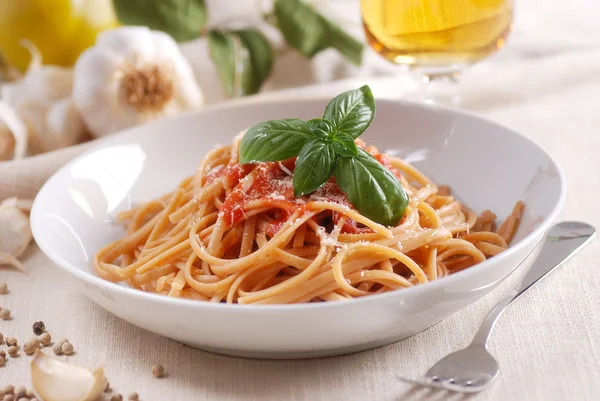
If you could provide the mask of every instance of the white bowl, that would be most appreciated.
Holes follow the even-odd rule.
[[[464,113],[398,101],[378,101],[375,122],[362,137],[366,142],[408,159],[439,183],[449,184],[460,199],[479,212],[489,208],[503,220],[519,198],[526,203],[525,213],[512,248],[483,263],[432,283],[346,302],[263,306],[214,304],[150,294],[106,281],[96,276],[90,261],[100,247],[125,233],[120,226],[111,222],[115,212],[127,209],[133,203],[151,199],[172,189],[185,177],[192,174],[200,160],[216,143],[227,144],[241,130],[266,119],[293,117],[306,119],[321,116],[328,98],[281,101],[246,102],[204,109],[199,113],[136,128],[110,138],[64,167],[45,184],[35,201],[31,215],[33,233],[38,245],[49,258],[76,279],[85,294],[108,311],[138,326],[198,348],[230,355],[267,358],[302,358],[334,355],[369,349],[405,338],[433,325],[483,296],[514,270],[536,248],[561,208],[565,195],[564,179],[559,167],[545,151],[525,137],[497,124]]]

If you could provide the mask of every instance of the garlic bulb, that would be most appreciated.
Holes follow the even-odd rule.
[[[194,77],[190,64],[183,56],[174,40],[165,33],[151,30],[145,27],[123,27],[104,32],[99,35],[95,46],[85,51],[75,64],[73,95],[73,100],[91,134],[98,137],[135,125],[200,107],[203,103],[203,95]]]
[[[77,110],[73,107],[70,99],[73,80],[73,73],[72,69],[55,66],[43,66],[40,53],[31,42],[25,40],[21,43],[30,50],[32,60],[27,71],[22,79],[1,86],[0,92],[0,157],[6,160],[11,144],[6,132],[11,133],[15,138],[14,151],[14,158],[22,157],[27,153],[34,154],[48,151],[75,144],[81,141],[86,135],[86,129]],[[23,142],[23,136],[27,136],[27,141]]]
[[[25,272],[23,264],[17,258],[23,254],[33,240],[28,213],[31,206],[30,201],[22,200],[15,198],[8,198],[0,204],[0,266],[12,266]]]
[[[57,358],[48,355],[36,350],[35,354],[31,362],[31,373],[33,386],[37,393],[46,401],[94,401],[100,397],[107,385],[107,381],[104,375],[102,367],[94,371],[81,366],[70,364]]]

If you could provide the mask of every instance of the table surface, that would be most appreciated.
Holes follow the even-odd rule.
[[[10,294],[0,296],[0,305],[9,308],[15,317],[10,321],[0,321],[0,333],[28,340],[34,320],[43,320],[54,338],[68,337],[75,346],[76,354],[69,358],[73,362],[93,367],[102,364],[113,387],[120,393],[139,392],[142,400],[427,400],[466,399],[462,396],[412,388],[394,380],[395,372],[417,377],[441,357],[466,345],[490,307],[506,292],[515,276],[476,303],[424,332],[401,342],[371,351],[340,357],[299,361],[276,361],[243,359],[221,356],[193,349],[135,327],[107,313],[76,290],[66,275],[53,264],[33,245],[24,258],[28,275],[4,268],[0,269],[0,282],[8,282]],[[596,17],[600,8],[594,1],[573,0],[567,5],[532,0],[518,3],[515,29],[507,48],[503,53],[466,73],[464,79],[464,108],[497,121],[526,134],[546,148],[563,168],[568,183],[566,204],[560,218],[584,220],[600,228],[600,208],[596,197],[600,195],[600,134],[600,27]],[[505,312],[489,342],[490,350],[500,363],[501,375],[491,388],[469,399],[478,400],[600,400],[600,283],[600,241],[595,241],[578,255],[525,295]],[[359,78],[354,79],[285,93],[334,93],[359,81],[372,83],[376,96],[395,96],[403,93],[405,78]],[[22,355],[0,367],[0,384],[30,385],[27,356]],[[154,363],[164,364],[168,377],[157,379],[152,377],[151,368]]]

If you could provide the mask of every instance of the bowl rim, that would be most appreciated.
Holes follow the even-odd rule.
[[[90,148],[64,165],[49,178],[40,189],[34,200],[30,214],[32,234],[40,250],[56,265],[79,280],[100,289],[118,293],[123,296],[132,296],[143,300],[188,308],[205,308],[221,310],[265,312],[288,311],[302,311],[343,308],[349,306],[383,301],[386,299],[424,291],[433,291],[437,288],[464,279],[473,274],[474,269],[481,270],[489,267],[492,262],[488,259],[470,268],[425,284],[365,297],[354,298],[345,302],[329,302],[286,304],[250,304],[246,305],[218,303],[171,297],[142,291],[103,279],[92,272],[80,269],[66,262],[50,247],[42,241],[38,220],[41,199],[62,173],[75,164],[101,149],[120,144],[129,139],[133,139],[147,128],[186,118],[191,118],[223,109],[234,109],[240,107],[273,103],[326,102],[332,98],[327,95],[305,95],[301,96],[281,95],[263,96],[244,98],[207,106],[199,110],[183,113],[179,116],[128,128],[115,133],[108,138],[103,138]],[[534,230],[502,253],[494,257],[493,263],[502,263],[512,255],[524,249],[534,237],[545,234],[556,219],[564,204],[566,197],[566,182],[564,173],[557,162],[548,151],[534,140],[517,131],[468,111],[436,105],[419,103],[402,99],[379,98],[376,102],[395,104],[404,107],[413,107],[425,109],[431,112],[456,115],[497,127],[530,143],[543,152],[557,171],[560,193],[551,212]],[[528,256],[524,254],[523,261]]]

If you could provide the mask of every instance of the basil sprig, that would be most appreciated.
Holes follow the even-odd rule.
[[[293,180],[295,196],[305,195],[318,189],[334,175],[339,187],[347,194],[348,198],[361,214],[383,225],[393,226],[401,220],[408,204],[408,197],[397,177],[368,153],[357,146],[354,140],[366,130],[373,120],[375,112],[375,102],[370,87],[366,86],[342,93],[330,101],[322,118],[313,119],[305,122],[299,119],[286,119],[265,121],[250,128],[241,140],[239,154],[241,163],[271,162],[283,160],[297,156]]]

